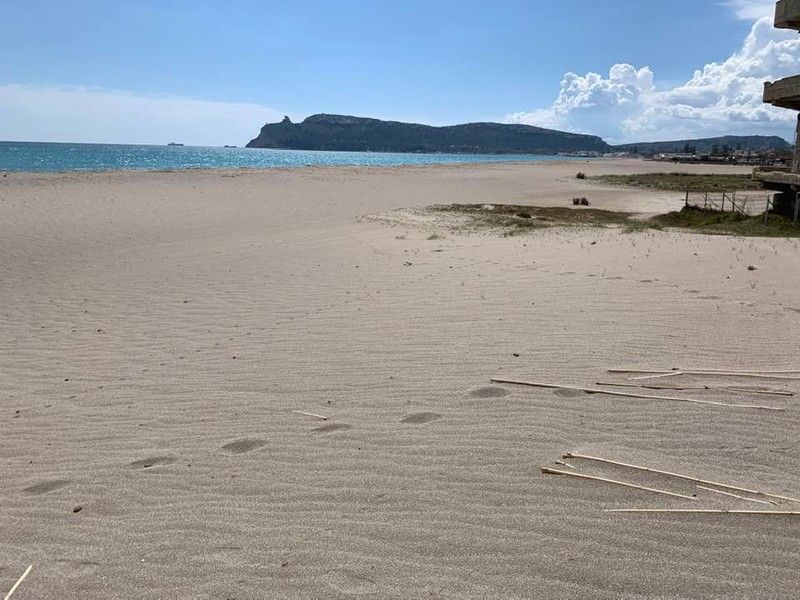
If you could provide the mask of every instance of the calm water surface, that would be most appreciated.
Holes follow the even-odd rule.
[[[546,155],[484,155],[339,152],[206,147],[49,143],[21,142],[0,142],[0,171],[33,171],[38,172],[126,170],[150,170],[263,168],[317,166],[380,166],[503,162],[508,161],[537,162],[552,160],[568,160],[573,157]]]

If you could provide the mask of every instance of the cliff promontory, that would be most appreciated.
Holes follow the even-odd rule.
[[[300,123],[294,123],[286,116],[282,122],[265,125],[258,136],[246,145],[250,148],[297,149],[306,150],[393,152],[495,154],[551,154],[586,151],[593,152],[608,152],[611,148],[600,137],[563,132],[520,124],[476,123],[438,127],[340,115],[319,114],[308,117]]]

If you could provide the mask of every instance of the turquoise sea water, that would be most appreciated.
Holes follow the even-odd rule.
[[[201,168],[208,169],[263,168],[317,166],[381,166],[437,164],[479,163],[513,161],[536,162],[558,159],[568,159],[567,157],[534,155],[486,155],[337,152],[208,147],[46,143],[22,142],[0,142],[0,171],[34,171],[38,172],[128,170],[172,170]]]

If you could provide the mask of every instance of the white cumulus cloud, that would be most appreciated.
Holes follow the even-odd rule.
[[[755,22],[739,50],[723,62],[707,64],[685,83],[671,89],[658,89],[654,82],[654,73],[647,67],[637,68],[627,64],[614,65],[606,76],[595,73],[580,75],[569,73],[564,76],[558,97],[551,107],[507,115],[506,121],[598,134],[613,142],[700,137],[730,134],[753,134],[778,135],[792,139],[796,113],[762,104],[763,82],[800,73],[800,38],[796,33],[773,29],[771,17],[762,17]],[[765,4],[754,0],[730,3],[743,18]]]
[[[78,142],[162,144],[171,141],[200,145],[242,144],[256,136],[260,127],[268,121],[280,120],[283,114],[271,108],[249,103],[231,103],[162,95],[143,95],[125,91],[79,86],[40,86],[17,84],[0,85],[0,140],[22,140]]]

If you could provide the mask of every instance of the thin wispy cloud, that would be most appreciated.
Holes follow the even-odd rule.
[[[143,95],[128,91],[80,86],[42,86],[18,84],[0,85],[0,140],[24,140],[81,142],[162,144],[171,141],[200,145],[242,144],[255,136],[265,122],[280,119],[284,114],[272,108],[250,103],[221,102],[165,95]]]
[[[750,20],[754,21],[766,17],[770,17],[774,14],[775,6],[775,0],[727,0],[721,4],[732,10],[738,19],[745,20]]]

